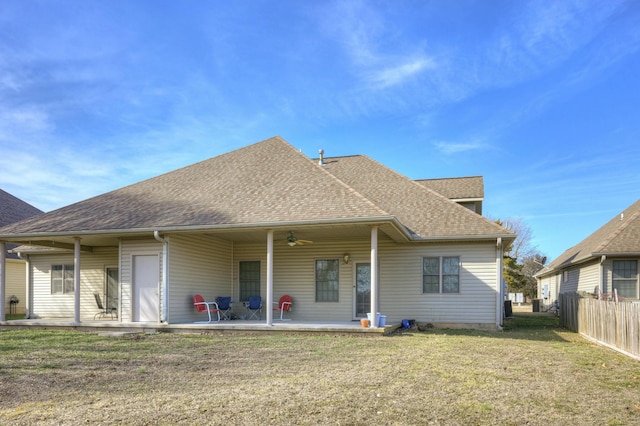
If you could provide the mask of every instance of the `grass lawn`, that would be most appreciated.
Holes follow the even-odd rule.
[[[640,363],[608,349],[590,343],[575,334],[557,328],[557,318],[538,314],[516,314],[503,333],[453,330],[408,331],[384,337],[308,334],[163,334],[147,334],[112,336],[63,331],[0,330],[0,424],[78,424],[82,423],[119,424],[379,424],[470,424],[533,425],[580,424],[615,425],[638,424],[640,417]]]

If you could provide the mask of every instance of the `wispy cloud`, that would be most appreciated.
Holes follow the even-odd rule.
[[[407,62],[387,68],[379,69],[372,71],[370,81],[375,85],[382,89],[400,84],[414,76],[428,69],[432,69],[436,67],[436,63],[433,59],[426,57],[419,57],[417,58],[410,58]]]
[[[402,31],[399,27],[384,19],[383,15],[371,3],[355,1],[353,2],[338,2],[325,16],[322,26],[329,36],[340,43],[344,48],[345,53],[353,65],[355,74],[365,83],[375,90],[390,88],[401,84],[437,66],[436,61],[419,44],[404,45],[397,33]],[[388,42],[397,38],[394,42]]]
[[[483,150],[488,148],[487,144],[480,142],[458,143],[440,141],[433,144],[437,150],[446,155],[451,155],[469,151],[479,150]]]

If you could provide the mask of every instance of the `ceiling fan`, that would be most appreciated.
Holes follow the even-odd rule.
[[[298,245],[302,245],[310,243],[313,243],[313,241],[307,240],[303,240],[299,239],[295,236],[294,231],[290,231],[289,235],[287,238],[287,244],[292,247]]]

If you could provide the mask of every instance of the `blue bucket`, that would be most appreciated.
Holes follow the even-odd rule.
[[[403,329],[409,329],[410,327],[410,323],[408,319],[403,319],[401,323]]]

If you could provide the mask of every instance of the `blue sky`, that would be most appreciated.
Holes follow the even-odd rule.
[[[229,1],[57,1],[3,0],[0,6],[0,187],[46,212],[279,134],[312,158],[323,147],[327,156],[365,154],[413,179],[483,175],[485,183],[484,214],[494,218],[521,218],[532,228],[535,246],[552,260],[640,198],[640,2],[626,1]]]

